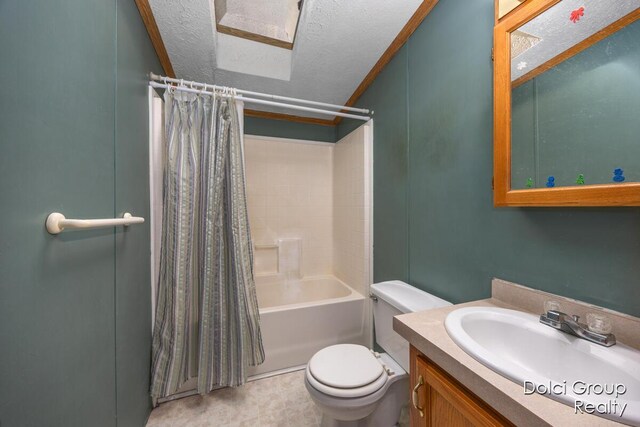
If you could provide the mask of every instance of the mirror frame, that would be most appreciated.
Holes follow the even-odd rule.
[[[518,207],[534,206],[545,207],[576,206],[640,206],[640,182],[572,186],[548,188],[537,188],[518,190],[511,189],[511,57],[510,33],[561,1],[562,0],[528,0],[496,22],[494,29],[494,201],[494,206],[499,207],[511,206]],[[557,56],[559,63],[605,38],[616,31],[640,18],[639,8]],[[552,67],[555,63],[544,69]]]

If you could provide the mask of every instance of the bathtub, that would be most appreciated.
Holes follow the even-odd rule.
[[[342,343],[351,343],[367,345],[365,329],[366,298],[338,279],[332,276],[320,276],[286,282],[281,279],[256,277],[256,287],[260,313],[262,338],[266,356],[263,364],[250,368],[249,376],[262,375],[299,367],[306,364],[313,354],[326,346]]]

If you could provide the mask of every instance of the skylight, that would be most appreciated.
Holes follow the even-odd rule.
[[[293,49],[294,41],[299,18],[302,1],[296,0],[214,0],[217,32],[226,34],[286,49]]]
[[[524,32],[520,30],[516,30],[511,33],[511,55],[512,59],[518,56],[540,43],[541,38]]]

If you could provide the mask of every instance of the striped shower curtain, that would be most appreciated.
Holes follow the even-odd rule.
[[[243,145],[241,129],[234,94],[230,92],[196,95],[168,89],[165,93],[165,138],[163,188],[163,213],[158,294],[153,339],[151,395],[154,401],[174,393],[190,378],[197,377],[197,389],[202,395],[219,386],[238,386],[246,381],[248,366],[262,363],[264,359],[253,271],[253,257],[246,204]]]

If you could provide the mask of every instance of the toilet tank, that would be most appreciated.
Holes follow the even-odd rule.
[[[397,362],[402,366],[405,371],[409,372],[409,343],[393,330],[393,317],[397,315],[451,305],[451,303],[435,296],[418,289],[398,280],[392,280],[371,285],[371,293],[378,299],[373,304],[373,312],[376,342]]]

